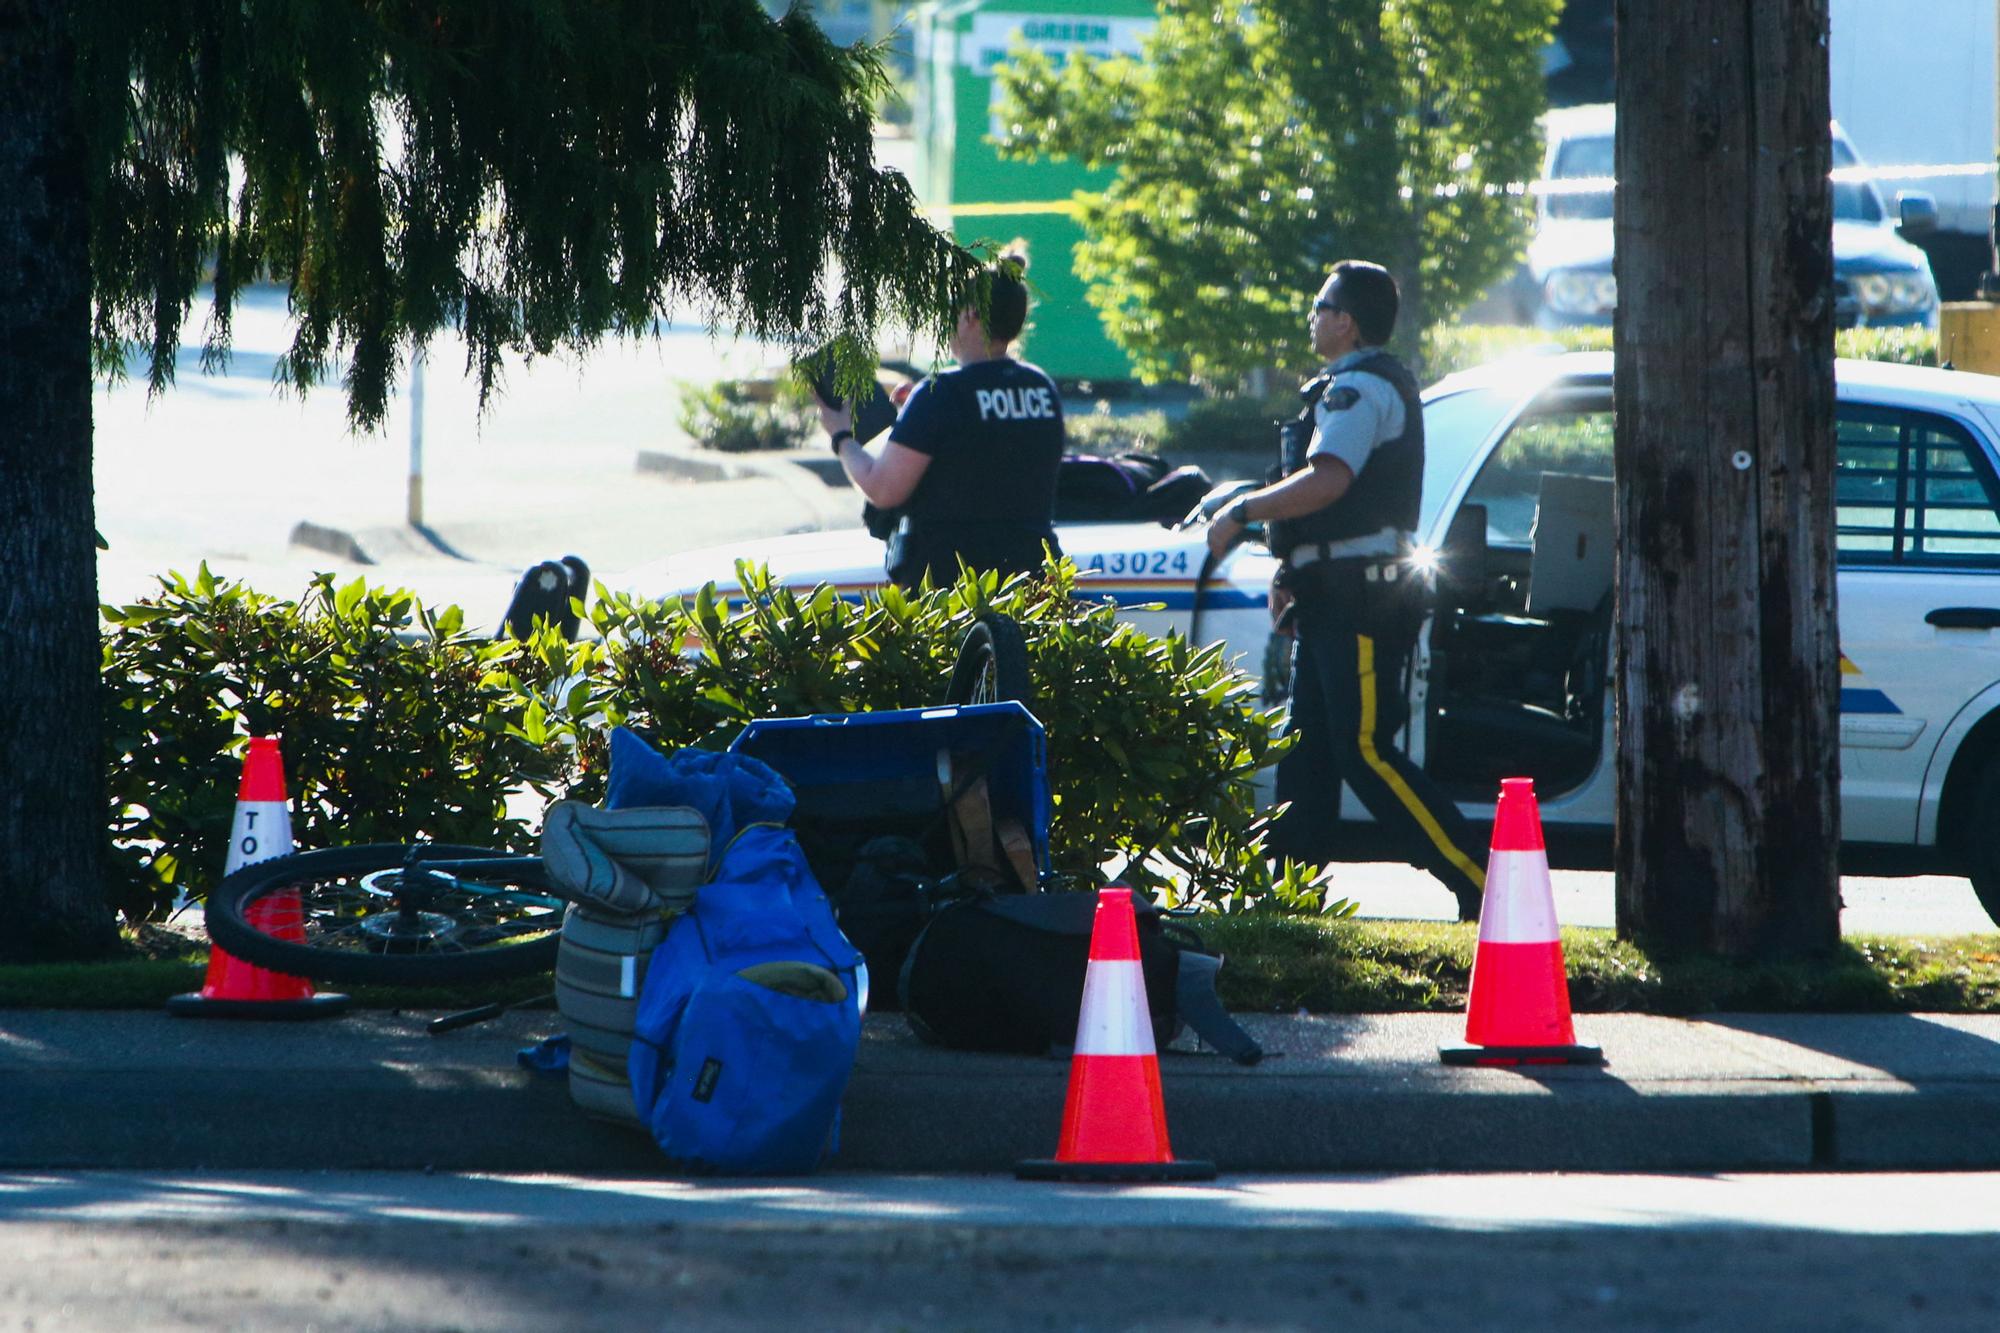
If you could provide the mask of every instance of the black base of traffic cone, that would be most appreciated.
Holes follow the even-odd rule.
[[[344,1013],[350,1005],[350,997],[344,994],[323,992],[311,996],[285,1000],[248,1000],[213,998],[197,993],[185,993],[170,997],[165,1004],[167,1012],[174,1016],[274,1021],[287,1020],[306,1020],[333,1017]]]
[[[1164,1162],[1123,1163],[1071,1162],[1051,1159],[1017,1161],[1015,1173],[1020,1180],[1121,1183],[1126,1182],[1200,1181],[1216,1179],[1217,1170],[1212,1162],[1182,1159]]]
[[[1509,1046],[1481,1046],[1466,1044],[1439,1046],[1440,1057],[1444,1064],[1459,1066],[1576,1065],[1601,1065],[1605,1063],[1602,1048],[1591,1045]]]

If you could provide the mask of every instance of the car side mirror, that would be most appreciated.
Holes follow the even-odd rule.
[[[1938,227],[1935,195],[1924,191],[1904,190],[1897,193],[1898,232],[1908,241],[1934,233]]]

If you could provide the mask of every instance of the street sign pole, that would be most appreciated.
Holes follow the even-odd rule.
[[[423,527],[423,448],[424,374],[427,357],[423,349],[417,348],[412,354],[410,388],[410,424],[407,499],[407,522],[412,527]]]

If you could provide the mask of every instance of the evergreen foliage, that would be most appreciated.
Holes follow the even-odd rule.
[[[15,925],[0,941],[0,957],[83,957],[117,943],[97,888],[104,863],[101,652],[92,626],[91,374],[120,375],[136,341],[156,392],[173,380],[182,328],[204,282],[214,282],[203,362],[228,355],[232,305],[245,284],[268,277],[285,284],[299,329],[277,377],[297,391],[339,375],[357,428],[381,424],[403,352],[449,324],[462,330],[483,392],[495,388],[504,351],[588,350],[607,335],[638,334],[665,312],[691,309],[754,337],[802,347],[833,339],[842,384],[864,385],[879,324],[942,335],[976,260],[925,223],[903,178],[873,166],[870,110],[887,83],[879,53],[830,44],[802,7],[774,20],[753,0],[8,0],[0,27],[0,261],[0,326],[7,348],[0,360],[0,545],[14,590],[0,676],[15,706],[0,729],[0,881]]]
[[[1000,74],[1005,153],[1026,157],[1047,154],[1118,169],[1105,192],[1081,197],[1078,265],[1107,329],[1149,382],[1189,375],[1213,382],[1274,364],[1301,370],[1312,358],[1304,334],[1306,301],[1338,258],[1373,258],[1394,270],[1403,290],[1402,337],[1461,309],[1519,258],[1531,218],[1519,186],[1538,174],[1542,50],[1561,5],[1553,0],[1262,0],[1224,7],[1197,0],[1164,0],[1144,59],[1075,60],[1058,70],[1042,54],[1018,48]]]
[[[147,346],[153,388],[171,382],[182,323],[210,273],[215,294],[203,360],[227,355],[231,304],[243,285],[267,275],[287,284],[299,326],[278,378],[301,392],[339,368],[357,427],[381,422],[403,348],[448,325],[462,329],[483,394],[495,387],[503,351],[586,350],[606,335],[642,333],[664,310],[690,307],[749,336],[802,347],[838,337],[848,377],[865,376],[876,329],[886,323],[944,334],[953,292],[976,262],[923,221],[905,178],[872,164],[872,108],[888,83],[879,51],[832,45],[802,6],[775,20],[754,0],[192,0],[141,6],[91,0],[77,12],[80,107],[89,143],[95,363],[101,373],[121,373],[128,338]]]

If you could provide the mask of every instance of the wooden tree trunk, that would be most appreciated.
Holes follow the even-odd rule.
[[[1616,407],[1619,539],[1617,909],[1620,934],[1672,950],[1705,950],[1739,958],[1828,950],[1838,942],[1838,656],[1835,615],[1831,195],[1826,0],[1617,0]]]
[[[116,944],[104,891],[106,808],[98,685],[100,661],[93,517],[89,281],[83,153],[73,108],[73,63],[63,0],[21,0],[0,17],[0,264],[0,598],[0,901],[6,907],[0,959],[83,957]]]

